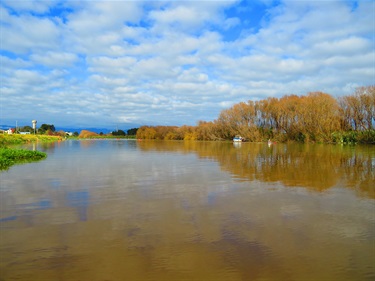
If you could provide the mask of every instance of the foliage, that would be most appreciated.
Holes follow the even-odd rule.
[[[124,136],[127,134],[122,130],[116,130],[118,131],[113,131],[112,134],[114,136]]]
[[[353,95],[347,96],[337,99],[327,93],[319,92],[312,92],[302,96],[292,95],[287,95],[280,98],[268,98],[264,100],[256,101],[241,102],[221,112],[216,120],[212,122],[199,121],[198,126],[184,126],[180,127],[168,126],[142,126],[137,132],[138,139],[211,140],[230,140],[236,135],[240,135],[248,141],[256,142],[271,139],[282,142],[289,141],[306,142],[367,143],[375,143],[374,127],[375,119],[375,86],[359,87]]]
[[[40,134],[44,134],[53,135],[53,134],[55,131],[55,126],[51,124],[42,124],[38,130],[39,135]]]
[[[25,132],[34,133],[34,129],[30,126],[22,126],[24,127],[19,127],[18,130],[20,132]]]
[[[147,126],[143,126],[139,128],[137,132],[137,138],[140,139],[155,139],[156,137],[156,130],[154,128]]]
[[[86,130],[82,130],[79,135],[78,137],[81,138],[87,138],[99,136],[97,133]]]
[[[17,163],[27,162],[32,161],[37,161],[46,158],[47,154],[43,152],[37,151],[33,151],[21,149],[12,149],[4,147],[0,148],[0,170],[4,170]]]
[[[358,132],[358,136],[357,139],[359,143],[370,143],[375,144],[375,129],[370,130],[362,131]]]
[[[133,128],[128,130],[127,131],[127,135],[128,135],[131,136],[129,135],[135,136],[137,134],[138,128]]]
[[[336,143],[352,144],[361,143],[366,143],[370,144],[371,143],[375,144],[375,130],[356,131],[350,130],[351,131],[335,132],[332,135],[332,141]]]
[[[375,115],[375,86],[371,86],[367,87],[358,87],[353,95],[345,96],[339,99],[340,107],[340,113],[342,117],[341,121],[344,129],[353,129],[354,131],[369,130],[374,129]]]

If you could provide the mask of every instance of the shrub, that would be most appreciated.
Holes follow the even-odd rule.
[[[81,138],[88,138],[96,136],[98,136],[98,134],[97,133],[86,130],[82,130],[79,135],[78,137]]]

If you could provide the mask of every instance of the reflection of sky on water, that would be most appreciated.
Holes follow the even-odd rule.
[[[68,192],[66,196],[67,205],[76,208],[79,215],[80,222],[81,221],[87,221],[87,212],[89,204],[89,192],[84,190],[79,191],[69,192]]]
[[[49,209],[53,207],[51,200],[47,198],[42,198],[35,202],[30,203],[26,204],[19,204],[18,207],[26,210],[44,210]]]
[[[35,204],[36,209],[41,210],[43,210],[48,209],[52,207],[52,202],[48,199],[44,199],[40,200],[41,201],[35,203],[34,206]]]
[[[42,198],[35,202],[30,203],[26,204],[19,204],[15,206],[19,211],[19,215],[14,215],[0,218],[0,222],[6,222],[15,220],[22,216],[31,222],[31,220],[34,215],[39,215],[33,211],[44,211],[57,207],[53,205],[52,200],[47,198]],[[87,215],[88,207],[90,203],[90,196],[88,190],[77,191],[67,192],[65,198],[65,204],[67,207],[71,207],[76,209],[78,216],[80,221],[87,221]]]
[[[51,189],[56,189],[56,190],[60,188],[61,186],[61,180],[58,178],[53,178],[49,180],[49,185]]]
[[[214,204],[216,200],[217,196],[217,193],[212,191],[208,193],[207,198],[207,203],[210,205]]]
[[[0,224],[2,222],[13,221],[17,219],[19,217],[17,216],[7,216],[9,217],[0,218]]]

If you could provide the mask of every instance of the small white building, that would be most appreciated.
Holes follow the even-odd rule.
[[[13,131],[10,127],[7,131],[8,134],[13,134]]]

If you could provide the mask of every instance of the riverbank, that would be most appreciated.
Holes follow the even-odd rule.
[[[60,136],[37,135],[33,135],[29,134],[30,135],[13,134],[9,135],[7,134],[3,134],[5,135],[0,135],[0,147],[9,146],[9,145],[13,145],[36,142],[49,142],[60,141],[64,139]]]
[[[33,142],[48,142],[61,141],[63,138],[56,136],[32,135],[25,135],[14,134],[10,135],[0,135],[0,170],[6,170],[13,165],[19,163],[25,163],[34,161],[38,161],[46,158],[47,154],[43,152],[37,151],[33,151],[22,149],[17,149],[11,148],[8,146],[17,145]]]

